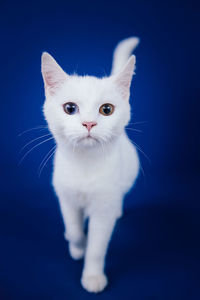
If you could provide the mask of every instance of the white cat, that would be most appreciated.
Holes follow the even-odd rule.
[[[90,292],[100,292],[107,286],[107,278],[104,272],[104,262],[107,249],[116,221],[122,214],[123,197],[132,186],[138,174],[139,168],[139,162],[136,150],[128,138],[125,129],[130,119],[130,107],[129,103],[130,87],[135,65],[135,56],[129,56],[138,43],[138,38],[133,37],[120,42],[115,51],[111,76],[100,78],[89,76],[67,75],[47,52],[42,54],[42,73],[44,81],[46,99],[44,105],[44,114],[50,130],[56,141],[57,147],[54,161],[53,184],[58,197],[66,231],[64,236],[69,242],[69,251],[73,259],[80,259],[84,257],[84,266],[81,281],[83,287]],[[84,219],[89,216],[88,234],[86,238],[84,231]]]

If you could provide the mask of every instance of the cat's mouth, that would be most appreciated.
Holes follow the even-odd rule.
[[[93,139],[93,137],[89,134],[84,138],[89,139]]]

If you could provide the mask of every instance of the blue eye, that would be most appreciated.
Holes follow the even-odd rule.
[[[63,105],[64,110],[67,114],[72,115],[78,112],[79,110],[78,105],[72,102],[68,102]]]

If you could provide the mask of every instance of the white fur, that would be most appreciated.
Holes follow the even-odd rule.
[[[101,292],[107,284],[107,279],[104,273],[104,263],[106,252],[116,221],[122,214],[122,205],[123,197],[133,184],[138,174],[139,164],[137,152],[125,133],[125,127],[128,123],[130,118],[129,91],[135,64],[135,56],[128,57],[136,44],[132,38],[122,42],[120,47],[118,46],[115,52],[114,70],[110,77],[102,78],[87,76],[82,77],[75,75],[71,76],[65,73],[48,53],[42,53],[42,73],[44,78],[46,99],[44,106],[44,114],[50,130],[55,138],[57,146],[54,162],[53,183],[60,205],[65,227],[65,237],[69,242],[69,250],[71,255],[75,260],[85,257],[81,283],[88,292]],[[69,115],[64,112],[63,104],[67,102],[75,102],[79,107],[79,112],[73,115]],[[99,107],[106,102],[114,105],[115,109],[113,115],[105,116],[99,113]],[[87,121],[92,121],[98,124],[91,129],[91,137],[87,138],[88,132],[86,127],[81,124]],[[84,231],[84,219],[89,216],[88,236],[86,237]],[[114,71],[121,69],[118,73]]]
[[[114,52],[113,57],[112,69],[111,74],[114,74],[118,72],[123,68],[126,63],[132,52],[137,46],[139,43],[139,38],[135,37],[132,37],[121,41],[117,46]]]

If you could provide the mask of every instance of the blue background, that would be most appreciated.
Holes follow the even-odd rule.
[[[199,115],[200,111],[199,96],[199,3],[195,1],[125,1],[26,1],[0,1],[0,54],[1,147],[0,166],[1,170],[0,231],[0,299],[111,299],[200,299],[199,277],[200,279],[200,234],[199,173],[200,167],[199,150]],[[44,169],[40,179],[37,172],[38,166],[53,143],[48,142],[33,150],[18,167],[18,162],[22,156],[19,152],[20,148],[34,138],[46,133],[46,130],[33,130],[18,137],[19,133],[29,128],[44,124],[42,113],[42,106],[44,99],[43,83],[40,71],[40,59],[42,51],[49,51],[67,72],[100,76],[110,72],[113,50],[119,40],[134,35],[140,37],[141,42],[135,53],[137,57],[137,74],[133,79],[131,100],[133,113],[131,122],[145,122],[134,126],[142,133],[127,130],[131,139],[138,144],[150,159],[151,163],[140,153],[141,162],[145,175],[140,175],[134,189],[126,196],[124,217],[119,221],[113,236],[108,253],[106,270],[110,281],[108,288],[100,295],[90,295],[82,289],[79,282],[83,262],[73,262],[69,256],[66,243],[63,238],[63,225],[57,200],[50,183],[52,170],[51,161]]]

